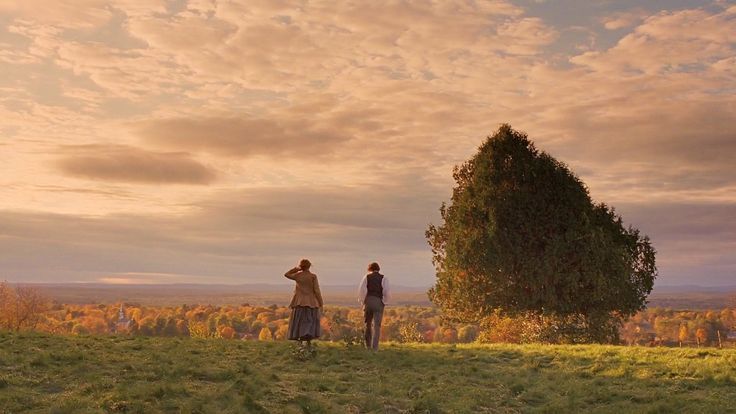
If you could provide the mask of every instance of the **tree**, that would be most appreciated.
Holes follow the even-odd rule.
[[[707,330],[704,328],[698,328],[696,331],[696,337],[698,348],[702,344],[706,343],[707,340],[709,335],[708,334]]]
[[[259,335],[258,336],[258,340],[263,341],[269,341],[273,339],[271,331],[268,327],[263,327],[260,331]]]
[[[431,299],[453,320],[475,322],[497,311],[511,315],[532,315],[549,327],[567,325],[555,332],[565,336],[569,330],[577,340],[603,342],[616,341],[620,320],[643,309],[656,277],[655,252],[648,238],[632,227],[625,228],[621,218],[607,205],[593,203],[583,182],[563,164],[544,152],[538,151],[526,135],[504,125],[481,145],[475,156],[452,172],[456,183],[449,205],[443,204],[440,209],[443,225],[430,225],[426,233],[432,252],[437,275],[436,283],[429,293]]]
[[[359,317],[359,313],[352,310],[336,310],[330,318],[331,341],[341,341],[349,345],[357,345],[363,343],[363,336],[361,324],[358,323]]]
[[[234,339],[237,335],[234,329],[228,326],[222,326],[219,332],[222,339]]]
[[[140,335],[139,326],[137,320],[133,319],[132,319],[128,327],[128,331],[130,335],[132,335],[136,336]]]
[[[476,327],[472,325],[463,325],[458,331],[458,341],[462,343],[469,343],[475,341],[478,335]]]
[[[733,327],[734,321],[733,314],[730,309],[726,308],[724,308],[720,313],[720,318],[719,318],[721,322],[726,329],[731,329],[732,325]]]
[[[198,322],[194,320],[190,320],[188,323],[187,328],[190,337],[194,338],[198,338],[202,339],[211,337],[209,331],[205,322]],[[145,334],[146,333],[140,333]]]
[[[400,324],[399,331],[399,342],[404,343],[417,343],[424,342],[424,339],[418,327],[418,323],[414,322],[405,322]]]
[[[143,336],[151,336],[155,335],[155,320],[150,316],[146,316],[138,322],[139,327],[138,330],[139,334]]]
[[[381,341],[391,341],[400,340],[401,334],[400,330],[401,328],[401,324],[398,320],[388,317],[384,314],[383,322],[381,328],[381,335],[380,337]]]
[[[75,325],[74,325],[71,331],[72,334],[77,335],[85,335],[89,334],[89,330],[82,324],[77,324]]]
[[[164,327],[160,333],[164,336],[176,336],[180,334],[177,324],[177,321],[172,317],[166,317]]]
[[[679,328],[678,335],[679,346],[682,347],[682,343],[687,341],[689,337],[689,331],[686,324],[681,324]]]
[[[288,324],[279,325],[274,334],[274,339],[279,340],[286,340],[288,336]]]
[[[669,316],[659,316],[655,318],[654,327],[655,332],[660,342],[666,342],[672,340],[679,337],[679,329],[680,325],[678,321]]]
[[[85,333],[101,335],[109,333],[109,327],[105,320],[96,315],[94,316],[85,316],[80,320],[80,324],[87,328]]]
[[[520,328],[521,320],[516,320],[507,316],[503,316],[500,312],[496,312],[484,318],[480,322],[480,333],[477,338],[478,342],[483,343],[516,343],[520,342],[521,336]]]
[[[441,343],[445,343],[449,344],[457,342],[457,331],[453,328],[448,326],[446,327],[438,327],[435,332],[434,340]]]
[[[14,292],[11,286],[6,282],[0,282],[0,329],[10,329],[12,324],[13,317],[13,313],[11,304],[13,303]]]
[[[188,322],[184,319],[180,319],[176,321],[176,326],[177,334],[181,336],[189,336],[188,326]],[[131,327],[132,325],[132,321],[131,321]]]
[[[29,286],[12,286],[7,282],[0,282],[0,329],[7,329],[18,331],[26,329],[33,331],[44,318],[44,314],[49,308],[49,300],[39,292],[37,288]]]

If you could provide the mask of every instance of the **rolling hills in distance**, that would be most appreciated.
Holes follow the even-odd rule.
[[[33,283],[42,293],[54,301],[67,304],[110,303],[126,302],[149,306],[172,306],[188,304],[237,305],[247,303],[251,305],[288,305],[294,285],[288,284],[269,284],[261,283],[230,285],[226,284],[124,284],[86,283]],[[657,285],[649,298],[648,307],[701,310],[706,309],[720,309],[736,306],[736,285],[714,287],[693,285]],[[414,306],[433,306],[427,296],[428,287],[392,285],[393,297],[393,305]],[[357,287],[350,285],[325,285],[320,288],[327,305],[346,306],[358,306],[356,295]]]

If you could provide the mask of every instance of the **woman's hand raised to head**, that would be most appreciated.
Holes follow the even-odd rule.
[[[302,270],[298,267],[294,267],[286,272],[284,275],[285,277],[293,279],[293,275],[294,275]]]

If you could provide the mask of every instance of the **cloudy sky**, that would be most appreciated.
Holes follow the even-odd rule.
[[[659,252],[660,284],[736,285],[736,49],[736,1],[647,0],[331,1],[294,0],[0,0],[0,279],[15,281],[189,282],[216,283],[284,282],[282,273],[302,257],[311,258],[323,284],[355,284],[369,261],[378,260],[395,284],[429,286],[434,276],[423,230],[438,219],[437,207],[451,195],[451,168],[471,156],[485,137],[505,122],[528,133],[537,146],[565,162],[588,184],[593,198],[615,206],[627,222],[650,236]]]

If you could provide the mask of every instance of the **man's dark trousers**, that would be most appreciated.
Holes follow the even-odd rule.
[[[364,303],[365,333],[365,344],[367,348],[377,350],[380,338],[382,317],[383,316],[384,304],[380,298],[373,296],[367,296]]]

